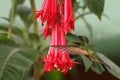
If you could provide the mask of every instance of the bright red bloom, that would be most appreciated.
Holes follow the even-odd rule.
[[[54,21],[56,17],[57,11],[56,12],[57,8],[56,10],[57,6],[56,8],[57,4],[56,6],[56,0],[44,0],[40,11],[36,11],[37,13],[35,16],[35,18],[37,18],[42,21],[42,25],[45,21],[47,24],[47,25],[52,26],[54,25]]]
[[[45,64],[44,65],[44,70],[47,71],[52,71],[53,69],[57,69],[66,74],[69,68],[70,70],[72,68],[75,63],[76,65],[76,62],[72,61],[70,58],[68,53],[63,53],[59,51],[56,49],[50,47],[49,51],[47,55],[44,59]],[[50,45],[66,45],[65,35],[63,29],[63,27],[58,24],[56,24],[52,31],[51,37],[51,41]]]
[[[69,0],[44,0],[40,11],[36,11],[37,13],[35,16],[35,18],[37,18],[42,21],[42,23],[43,25],[46,21],[46,25],[44,29],[47,29],[48,31],[49,32],[44,31],[43,34],[45,39],[48,35],[50,35],[51,31],[50,33],[51,28],[53,28],[58,21],[61,22],[62,26],[63,25],[64,32],[69,33],[72,28],[74,31],[74,17],[72,9],[72,2],[71,0],[67,1]]]
[[[64,28],[65,32],[68,32],[69,33],[71,28],[72,29],[74,30],[74,17],[72,9],[72,1],[71,0],[67,1],[69,0],[64,0]]]
[[[72,8],[72,1],[70,0],[44,0],[43,3],[43,4],[40,11],[37,11],[37,15],[36,13],[35,17],[42,21],[42,24],[46,23],[46,25],[43,29],[43,33],[44,39],[49,35],[51,36],[51,40],[50,45],[66,45],[65,33],[69,33],[72,28],[74,31],[74,18]],[[68,53],[65,53],[61,52],[58,50],[50,47],[48,54],[45,56],[44,61],[45,62],[44,66],[44,70],[47,71],[52,71],[53,69],[57,69],[61,71],[66,74],[69,68],[70,70],[76,62],[75,62],[72,60],[70,58]]]
[[[57,4],[56,0],[44,0],[42,5],[41,10],[37,11],[36,10],[37,14],[36,13],[35,18],[39,18],[37,19],[42,21],[42,25],[44,25],[45,22],[46,24],[46,25],[43,31],[44,40],[48,35],[51,35],[51,28],[54,26],[56,17],[57,15]]]

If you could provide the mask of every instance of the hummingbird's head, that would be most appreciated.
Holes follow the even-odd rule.
[[[89,43],[89,41],[87,37],[85,36],[78,36],[82,43]]]

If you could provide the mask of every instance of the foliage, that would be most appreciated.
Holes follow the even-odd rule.
[[[100,20],[104,9],[104,2],[106,1],[102,0],[84,0],[85,2],[85,3],[91,12],[92,12],[97,15]]]
[[[19,28],[22,27],[18,25],[12,26],[12,37],[10,41],[7,37],[9,28],[10,25],[8,24],[2,23],[4,24],[0,24],[0,80],[22,80],[27,72],[33,64],[39,63],[37,60],[38,55],[40,55],[39,58],[42,59],[42,57],[46,54],[43,54],[47,52],[48,48],[49,47],[45,41],[44,41],[42,36],[37,34],[33,31],[29,31],[31,27],[32,23],[34,25],[32,21],[33,21],[33,17],[32,9],[27,7],[24,5],[23,4],[25,0],[15,0],[14,11],[14,21],[17,15],[18,16],[19,16],[23,22],[24,23],[24,27],[23,29]],[[92,34],[92,27],[91,25],[84,16],[88,15],[92,13],[94,13],[101,21],[101,17],[103,13],[105,0],[82,0],[84,1],[73,0],[73,8],[75,12],[75,16],[77,14],[75,17],[75,20],[81,19],[85,22],[86,26],[90,33],[91,36]],[[80,56],[83,63],[85,67],[85,72],[89,71],[89,69],[91,69],[97,73],[100,74],[101,74],[106,70],[99,64],[89,60],[88,58],[84,56]],[[109,72],[110,73],[119,79],[120,79],[120,68],[116,65],[109,59],[102,54],[98,53],[102,60],[109,65],[111,69],[108,70]],[[76,41],[79,41],[79,39],[77,36],[77,35],[71,33],[66,36],[68,43]],[[38,74],[42,75],[44,73],[43,68],[43,67],[44,66],[40,67],[40,73]],[[3,17],[0,18],[4,19],[10,23],[11,16],[9,18]],[[55,72],[55,75],[58,75],[60,78],[61,74],[59,72]],[[48,72],[48,77],[50,77],[56,79],[56,76],[55,78],[49,75],[49,73]],[[79,9],[83,11],[83,13],[79,13]],[[89,11],[86,11],[86,9],[89,9]],[[8,15],[11,15],[11,11],[10,9],[10,14]]]
[[[17,80],[15,79],[20,80],[24,77],[25,72],[28,71],[28,70],[32,64],[33,64],[36,59],[37,55],[37,51],[36,51],[33,49],[29,48],[25,48],[17,46],[13,41],[7,40],[3,41],[5,40],[0,40],[0,42],[3,42],[1,43],[0,44],[0,53],[1,51],[0,56],[0,62],[1,60],[0,65],[0,80]],[[5,43],[7,42],[8,44]]]

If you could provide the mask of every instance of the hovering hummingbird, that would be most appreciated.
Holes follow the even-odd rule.
[[[63,52],[66,52],[70,54],[78,54],[86,56],[88,58],[93,61],[100,63],[102,66],[103,64],[103,66],[106,70],[106,66],[108,68],[110,67],[100,59],[100,58],[96,53],[89,45],[89,41],[87,37],[85,36],[78,36],[80,40],[80,42],[73,42],[72,45],[51,45],[51,47],[53,47]]]

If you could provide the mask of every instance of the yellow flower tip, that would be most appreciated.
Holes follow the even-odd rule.
[[[59,67],[55,64],[54,67],[57,68]]]
[[[61,71],[59,70],[61,69],[57,68],[58,71]]]
[[[72,70],[71,66],[69,69],[70,70]]]

